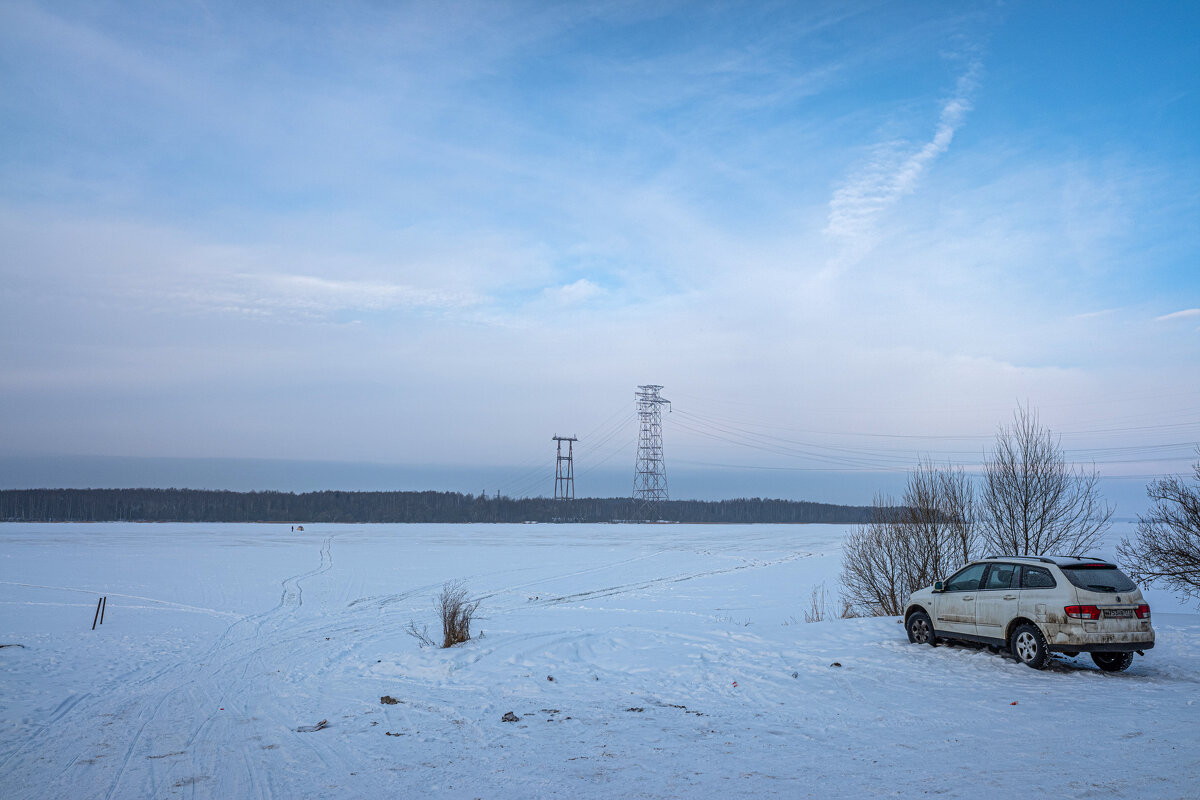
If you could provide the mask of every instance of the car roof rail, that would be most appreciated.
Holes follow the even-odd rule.
[[[1044,563],[1057,564],[1052,559],[1047,557],[1034,555],[1014,556],[989,555],[984,560],[996,559],[1017,560],[1036,560]]]

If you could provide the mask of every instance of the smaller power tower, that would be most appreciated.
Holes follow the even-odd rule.
[[[573,444],[578,441],[577,437],[563,437],[556,435],[551,439],[556,442],[557,450],[555,487],[554,494],[554,499],[571,500],[575,498],[574,474],[573,469]],[[565,441],[568,446],[565,456],[562,447]]]

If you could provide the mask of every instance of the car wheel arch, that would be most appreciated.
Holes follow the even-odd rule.
[[[906,609],[903,618],[906,625],[910,617],[915,613],[926,613],[932,620],[932,614],[930,614],[929,610],[919,604],[914,604]]]
[[[1005,631],[1004,640],[1007,643],[1011,643],[1012,637],[1015,631],[1022,625],[1027,624],[1035,627],[1039,627],[1039,631],[1042,629],[1032,620],[1025,617],[1018,616],[1010,621]]]

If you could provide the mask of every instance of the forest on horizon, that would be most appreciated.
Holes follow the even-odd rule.
[[[651,507],[629,498],[580,498],[565,500],[479,495],[441,491],[325,491],[298,493],[273,491],[249,492],[179,489],[0,489],[0,520],[10,522],[186,522],[405,523],[622,522],[648,520],[693,523],[863,523],[869,519],[872,508],[778,499],[744,498],[715,501],[691,500],[666,500]]]

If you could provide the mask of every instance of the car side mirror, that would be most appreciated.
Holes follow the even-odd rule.
[[[945,589],[942,581],[936,581],[933,586],[932,592],[941,592]]]

